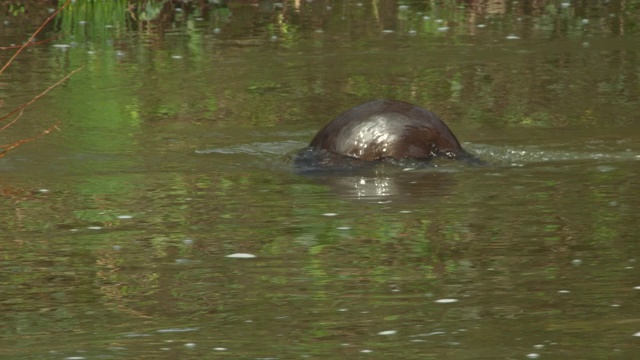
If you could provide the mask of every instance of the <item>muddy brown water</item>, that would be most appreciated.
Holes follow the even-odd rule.
[[[630,359],[640,357],[640,175],[640,43],[638,1],[597,1],[589,5],[551,1],[525,5],[477,2],[312,2],[278,4],[229,2],[229,7],[176,15],[173,22],[143,26],[125,22],[120,11],[77,6],[49,34],[61,29],[65,34],[53,43],[31,48],[3,75],[1,90],[4,111],[24,102],[76,67],[86,66],[70,80],[30,107],[16,125],[0,134],[2,144],[30,137],[59,120],[61,130],[9,152],[0,162],[0,355],[13,359],[209,359],[377,358],[422,359]],[[431,109],[446,121],[467,150],[491,164],[479,167],[439,160],[427,168],[381,164],[362,171],[301,175],[292,170],[290,155],[307,144],[317,130],[344,109],[377,98],[397,98]],[[7,16],[0,38],[4,44],[20,43],[36,21]],[[252,258],[227,257],[233,254],[252,254]]]

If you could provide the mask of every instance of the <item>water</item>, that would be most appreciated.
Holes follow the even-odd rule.
[[[10,151],[0,162],[0,310],[0,355],[11,359],[316,358],[489,359],[558,358],[626,359],[638,357],[640,322],[638,261],[640,128],[638,124],[638,3],[610,1],[586,5],[548,1],[538,7],[479,2],[466,6],[456,2],[389,2],[369,3],[315,2],[250,5],[231,1],[228,7],[180,13],[171,22],[140,25],[122,18],[122,2],[72,7],[48,34],[62,29],[66,34],[51,44],[30,48],[3,75],[1,93],[6,111],[24,102],[78,66],[86,66],[63,85],[33,104],[13,127],[0,133],[0,144],[33,136],[58,121],[60,130]],[[438,112],[469,151],[490,164],[483,167],[439,160],[428,168],[405,164],[377,164],[346,172],[300,174],[293,170],[290,156],[309,142],[317,130],[344,109],[384,96],[412,102]],[[38,16],[7,18],[1,34],[3,44],[20,43],[38,22]],[[48,10],[30,10],[44,19]]]

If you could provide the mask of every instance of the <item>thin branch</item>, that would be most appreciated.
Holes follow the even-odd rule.
[[[4,65],[0,70],[1,75],[10,65],[13,61],[25,48],[29,47],[33,40],[51,20],[57,16],[72,0],[66,0],[64,4],[48,17],[41,25],[31,36],[14,54]]]
[[[19,113],[13,120],[6,124],[1,128],[0,127],[0,132],[11,126],[16,123],[19,118],[21,117],[24,112],[24,108],[22,108]]]
[[[58,126],[61,121],[57,121],[54,125],[35,136],[30,138],[20,140],[16,142],[2,146],[0,146],[4,149],[0,152],[0,158],[5,157],[6,153],[24,144],[38,139],[49,133],[55,129],[59,130]]]
[[[29,101],[17,107],[13,110],[4,116],[0,117],[0,122],[5,121],[9,117],[17,112],[22,110],[32,104],[53,89],[69,78],[74,74],[84,68],[84,65],[72,71],[64,77],[54,84],[50,86],[39,94],[34,97]],[[16,118],[14,120],[5,125],[1,129],[0,127],[0,132],[15,123]]]
[[[60,34],[59,34],[43,40],[30,42],[31,43],[26,43],[26,47],[38,45],[41,45],[52,41],[60,37],[62,35]],[[25,46],[25,44],[22,45],[6,46],[4,46],[0,47],[0,50],[9,50],[19,48],[23,46]]]

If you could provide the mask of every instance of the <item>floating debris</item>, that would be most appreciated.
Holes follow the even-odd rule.
[[[252,258],[256,258],[256,255],[247,253],[233,253],[235,254],[226,255],[225,257],[229,258],[246,259]]]
[[[397,333],[397,330],[385,330],[387,331],[382,331],[377,334],[380,335],[387,336],[389,335],[393,335]]]
[[[160,329],[156,331],[159,333],[177,333],[195,331],[200,329],[198,328],[194,328],[188,327],[190,328],[176,328]]]
[[[453,303],[458,302],[458,299],[448,298],[444,298],[446,299],[439,299],[434,301],[434,302],[444,304]]]

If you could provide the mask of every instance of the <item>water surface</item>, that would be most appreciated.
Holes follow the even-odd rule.
[[[30,107],[16,125],[0,134],[1,144],[28,138],[59,121],[61,130],[11,151],[0,160],[1,354],[11,359],[192,359],[389,358],[413,359],[634,358],[640,356],[640,290],[638,233],[640,137],[638,1],[618,1],[582,3],[547,1],[534,5],[493,2],[356,2],[248,3],[229,1],[228,6],[172,13],[168,21],[132,22],[124,1],[107,4],[73,4],[45,34],[64,34],[52,43],[30,48],[4,74],[0,90],[6,111],[26,101],[74,69],[84,66],[72,79]],[[396,98],[427,107],[442,116],[468,150],[491,165],[480,167],[439,160],[428,167],[379,164],[352,172],[301,174],[294,171],[289,157],[308,142],[319,128],[345,109],[376,98]],[[46,8],[33,8],[30,16],[6,16],[0,37],[3,44],[19,43],[49,14]],[[252,254],[253,258],[229,257],[234,254]]]

